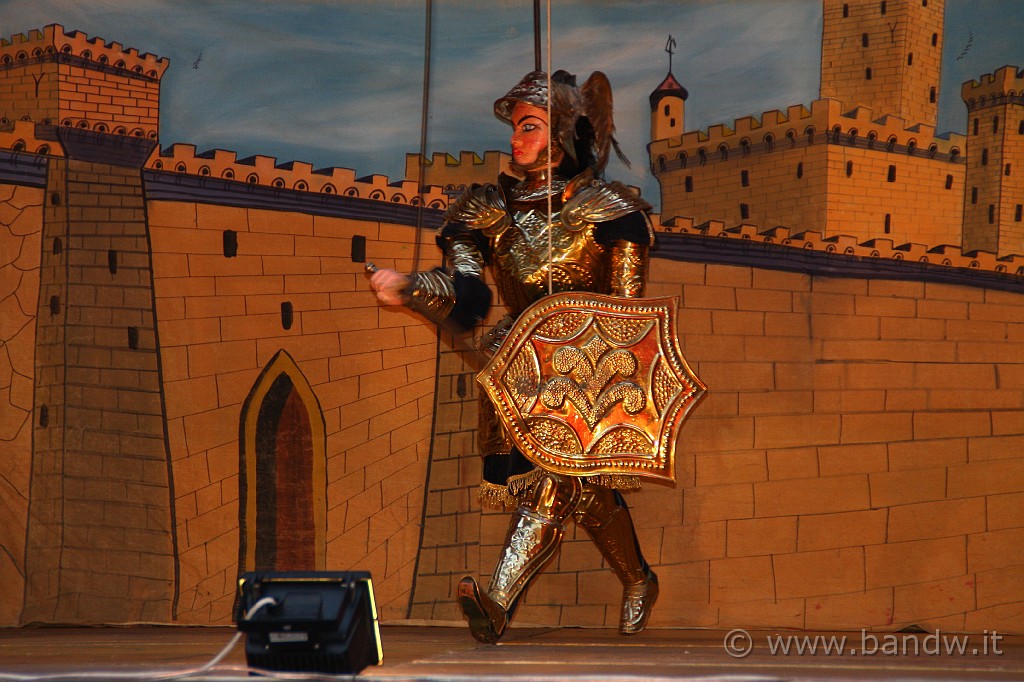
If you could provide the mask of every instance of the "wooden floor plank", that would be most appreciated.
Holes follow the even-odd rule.
[[[380,628],[384,664],[364,670],[357,678],[385,682],[457,682],[476,679],[482,682],[576,680],[635,680],[654,682],[665,680],[742,680],[746,682],[777,680],[913,680],[986,682],[1024,679],[1024,637],[1006,637],[994,643],[999,653],[977,635],[969,641],[964,654],[913,654],[914,640],[909,640],[907,654],[892,655],[881,650],[865,656],[860,633],[750,633],[754,651],[742,658],[730,656],[722,645],[726,632],[714,630],[651,630],[631,638],[621,637],[614,630],[575,628],[512,628],[498,646],[478,644],[463,627],[385,625]],[[118,679],[148,679],[155,674],[199,669],[228,644],[235,634],[233,627],[153,627],[31,628],[0,630],[0,681],[27,680],[29,676],[58,676],[63,680],[74,680],[76,675],[118,674]],[[766,637],[777,635],[848,637],[845,654],[771,653]],[[216,668],[187,678],[202,681],[250,680],[241,640]],[[916,647],[927,649],[923,634],[916,635]],[[323,676],[305,675],[289,679],[324,680]]]

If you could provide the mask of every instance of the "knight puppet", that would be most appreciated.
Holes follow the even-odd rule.
[[[449,207],[436,239],[444,254],[445,267],[408,275],[381,269],[370,280],[382,305],[405,305],[444,325],[469,330],[485,317],[491,303],[491,289],[482,281],[485,268],[492,269],[494,283],[511,316],[484,337],[485,352],[495,352],[514,320],[535,303],[557,292],[586,292],[633,298],[643,296],[653,230],[646,213],[651,207],[625,185],[601,178],[612,148],[618,151],[613,135],[611,88],[605,75],[596,71],[580,87],[572,74],[533,71],[493,104],[497,116],[511,126],[512,175],[502,174],[495,184],[474,185]],[[640,488],[636,474],[567,472],[526,457],[515,445],[491,402],[482,405],[478,443],[484,457],[480,501],[490,506],[515,506],[505,543],[486,589],[469,576],[460,580],[456,597],[476,639],[492,644],[501,637],[525,588],[556,552],[570,520],[583,527],[623,585],[619,632],[628,635],[644,630],[658,595],[658,578],[642,555],[631,516],[621,491]]]

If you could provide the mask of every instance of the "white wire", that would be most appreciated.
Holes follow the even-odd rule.
[[[0,681],[23,682],[42,682],[51,681],[70,682],[74,680],[174,680],[196,675],[211,670],[233,649],[243,634],[240,630],[231,639],[210,661],[199,667],[180,669],[160,669],[145,671],[128,672],[119,670],[103,670],[73,673],[33,674],[24,674],[0,672]],[[249,620],[265,606],[278,604],[277,600],[272,597],[264,597],[256,602],[243,616],[243,620]],[[250,669],[232,666],[228,669],[246,671]]]

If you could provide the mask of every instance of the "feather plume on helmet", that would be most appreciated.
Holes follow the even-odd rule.
[[[574,166],[567,175],[573,175],[589,168],[596,177],[601,177],[608,161],[611,148],[626,166],[631,166],[614,137],[613,102],[611,85],[606,75],[599,71],[593,72],[581,87],[577,87],[575,75],[560,69],[551,76],[551,86],[554,93],[551,103],[552,118],[551,127],[554,139]],[[512,111],[516,103],[521,102],[542,108],[548,107],[548,77],[544,71],[533,71],[520,80],[508,93],[494,103],[495,114],[510,125]]]

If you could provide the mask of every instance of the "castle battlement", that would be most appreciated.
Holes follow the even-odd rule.
[[[449,190],[467,186],[473,183],[493,182],[497,175],[506,170],[511,157],[508,153],[492,150],[484,153],[483,158],[471,151],[461,151],[458,158],[446,153],[434,153],[431,158],[427,159],[416,153],[406,154],[406,179],[414,180],[420,177],[421,168],[425,186],[435,185]]]
[[[476,152],[462,150],[457,158],[447,152],[436,152],[432,154],[430,159],[426,159],[420,155],[415,153],[406,154],[407,162],[422,163],[424,168],[443,166],[447,168],[459,168],[468,166],[475,167],[485,166],[490,167],[502,164],[511,156],[507,153],[494,150],[484,152],[483,159]]]
[[[89,36],[78,31],[66,32],[62,25],[50,24],[41,29],[34,29],[24,33],[13,34],[9,39],[0,37],[0,68],[42,58],[55,58],[59,55],[68,55],[94,62],[102,66],[121,69],[156,80],[161,78],[169,64],[168,59],[149,53],[141,53],[135,48],[127,48],[116,42],[105,42],[102,38]]]
[[[216,149],[197,153],[195,145],[178,143],[162,150],[155,150],[145,165],[147,169],[229,180],[276,188],[315,193],[331,194],[411,205],[417,205],[420,200],[417,182],[405,179],[393,181],[386,176],[376,174],[357,177],[353,169],[332,167],[316,169],[308,163],[293,160],[279,164],[275,157],[256,155],[239,159],[234,151]],[[447,207],[449,199],[437,186],[430,186],[423,197],[424,205],[433,208],[442,209]]]
[[[922,263],[1014,275],[1024,275],[1024,255],[1013,254],[1000,257],[991,252],[970,250],[966,251],[958,246],[945,244],[932,246],[916,243],[895,244],[892,239],[878,238],[862,241],[848,235],[825,236],[819,231],[795,231],[783,226],[763,228],[745,222],[728,228],[724,221],[711,220],[698,224],[690,217],[676,216],[660,222],[659,232],[744,240],[803,250],[863,257]]]
[[[60,144],[55,142],[50,138],[43,138],[37,137],[36,124],[31,121],[16,120],[4,124],[0,123],[0,149],[16,152],[23,152],[60,157],[64,156],[64,151]]]
[[[812,132],[815,136],[828,134],[827,141],[846,144],[860,143],[871,147],[877,140],[879,151],[898,148],[905,153],[909,148],[920,150],[922,154],[961,155],[967,139],[961,134],[936,135],[934,126],[919,123],[908,127],[902,118],[889,114],[876,119],[871,109],[859,106],[847,111],[843,102],[833,99],[819,99],[812,102],[809,109],[802,105],[791,106],[784,112],[777,110],[766,111],[760,117],[750,116],[735,119],[732,124],[715,124],[706,129],[688,132],[679,137],[653,141],[650,146],[651,157],[656,158],[659,153],[669,158],[684,152],[688,154],[697,153],[702,149],[709,154],[716,151],[737,149],[744,145],[763,145],[805,138]]]
[[[984,105],[988,100],[1006,97],[1024,97],[1024,70],[1012,65],[1006,65],[991,73],[982,75],[980,79],[964,82],[961,87],[961,97],[970,109]]]

